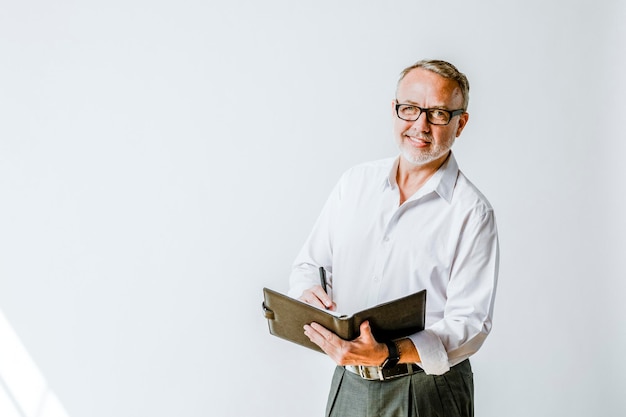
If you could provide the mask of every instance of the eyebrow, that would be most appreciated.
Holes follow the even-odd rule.
[[[417,107],[422,107],[418,105],[418,103],[411,100],[406,100],[408,101],[400,102],[396,97],[396,103],[399,104],[408,104],[413,105]],[[450,108],[448,106],[444,105],[437,105],[439,106],[429,107],[427,108],[430,109],[435,109],[450,110]]]

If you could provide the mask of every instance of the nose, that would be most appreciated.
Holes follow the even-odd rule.
[[[421,112],[416,120],[413,122],[412,127],[416,129],[421,132],[429,132],[430,130],[430,124],[427,119],[427,116],[425,112]]]

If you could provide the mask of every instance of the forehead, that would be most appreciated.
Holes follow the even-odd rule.
[[[412,70],[399,82],[396,95],[399,102],[405,102],[414,103],[426,107],[430,107],[441,106],[451,108],[460,108],[463,103],[463,99],[461,90],[457,82],[439,75],[431,71],[421,68],[417,68]]]

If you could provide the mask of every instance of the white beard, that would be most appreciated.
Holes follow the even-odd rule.
[[[411,140],[402,135],[402,142],[397,143],[399,149],[404,159],[412,165],[417,166],[424,165],[438,159],[439,158],[448,153],[455,140],[454,135],[450,140],[445,143],[436,144],[431,140],[430,145],[426,148],[421,150],[416,149],[406,142]]]

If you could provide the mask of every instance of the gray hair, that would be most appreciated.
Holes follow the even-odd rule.
[[[455,66],[448,62],[441,60],[421,60],[404,69],[401,73],[398,83],[398,86],[409,72],[415,69],[420,68],[433,72],[443,77],[457,82],[461,90],[463,97],[463,109],[467,110],[469,99],[469,82],[466,76],[458,70]]]

